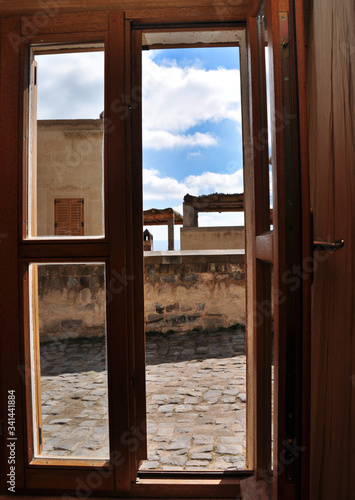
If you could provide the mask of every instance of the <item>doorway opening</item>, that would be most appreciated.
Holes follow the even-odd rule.
[[[188,33],[145,33],[144,39],[143,64],[143,162],[144,258],[144,288],[146,351],[147,431],[148,460],[142,463],[140,470],[187,471],[235,471],[247,469],[246,404],[245,259],[245,236],[243,162],[243,147],[239,31]]]

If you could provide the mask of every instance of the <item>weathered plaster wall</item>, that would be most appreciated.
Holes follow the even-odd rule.
[[[181,331],[187,331],[196,328],[203,330],[230,326],[236,323],[245,323],[245,284],[244,251],[232,251],[228,252],[212,251],[201,252],[174,252],[173,256],[166,252],[147,252],[145,259],[145,313],[146,331],[155,330],[166,332],[170,330]]]
[[[215,249],[241,249],[245,248],[245,235],[244,226],[235,226],[233,227],[182,227],[180,230],[180,244],[181,250],[192,250]]]
[[[77,265],[38,265],[38,295],[39,325],[41,340],[47,340],[55,338],[68,338],[100,336],[105,334],[105,312],[106,296],[104,280],[104,265],[87,265],[79,264]]]
[[[237,323],[245,323],[245,288],[244,251],[216,252],[201,252],[145,252],[145,322],[147,331],[160,331],[164,333],[170,330],[181,332],[197,329],[204,330],[230,326]],[[106,298],[103,265],[92,264],[88,265],[52,265],[38,266],[39,324],[41,339],[70,338],[105,335],[105,310]]]
[[[94,236],[103,234],[103,203],[102,199],[103,185],[103,142],[103,120],[38,120],[37,159],[37,183],[38,201],[37,205],[38,221],[38,236],[49,236],[54,235],[54,198],[84,198],[84,234]]]

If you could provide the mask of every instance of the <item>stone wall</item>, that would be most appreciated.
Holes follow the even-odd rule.
[[[159,331],[163,333],[173,330],[179,332],[194,330],[210,330],[245,322],[245,286],[244,251],[239,250],[210,251],[145,252],[145,322],[147,331]],[[38,302],[40,335],[42,341],[58,338],[71,338],[105,335],[105,316],[106,300],[104,270],[103,264],[81,264],[57,265],[38,265]]]
[[[38,305],[40,337],[42,341],[58,338],[70,338],[100,336],[105,335],[106,297],[104,278],[104,264],[71,264],[69,265],[38,265]]]
[[[245,324],[245,281],[244,250],[210,251],[145,252],[145,322],[147,331],[157,331],[166,332],[170,330],[181,332],[194,329],[207,330],[228,327],[237,323]]]

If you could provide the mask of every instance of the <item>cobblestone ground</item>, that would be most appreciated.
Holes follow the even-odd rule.
[[[237,329],[223,332],[213,332],[161,335],[149,335],[147,339],[147,404],[148,460],[143,463],[142,469],[186,470],[232,470],[245,468],[245,417],[246,405],[245,382],[245,333]],[[47,343],[41,346],[41,357],[43,421],[43,455],[106,458],[108,453],[107,394],[105,363],[105,347],[102,341],[87,340],[79,342]]]

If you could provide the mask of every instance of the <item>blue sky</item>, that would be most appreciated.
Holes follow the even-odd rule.
[[[220,48],[172,49],[143,51],[143,195],[144,209],[172,207],[182,213],[183,196],[188,193],[196,195],[218,192],[230,193],[243,192],[242,149],[239,66],[239,49],[234,47]],[[98,118],[103,109],[104,95],[104,60],[102,52],[38,56],[38,119],[57,119]],[[199,226],[243,225],[243,213],[224,214],[199,214]],[[154,250],[167,250],[167,227],[148,227],[154,236]],[[176,248],[179,248],[179,225],[175,230]]]
[[[196,195],[218,192],[230,193],[243,192],[243,173],[240,95],[239,50],[235,48],[201,48],[197,49],[168,49],[143,52],[143,133],[144,209],[172,207],[182,213],[182,204],[183,196],[188,193]],[[243,225],[243,214],[199,214],[199,226]],[[154,250],[167,249],[166,239],[167,229],[147,227],[154,235]],[[175,248],[179,248],[179,226],[175,231]]]

